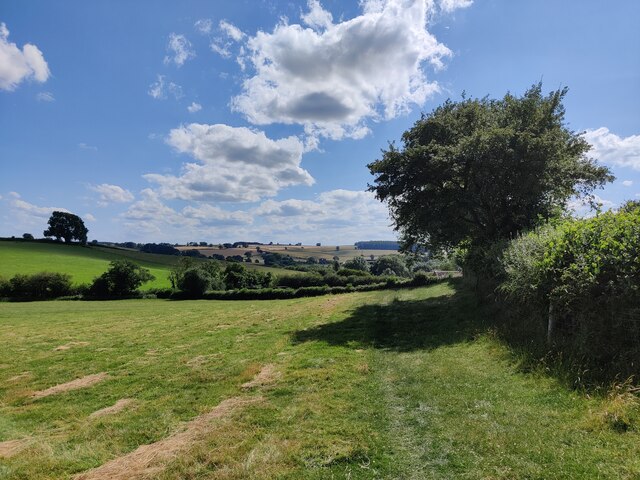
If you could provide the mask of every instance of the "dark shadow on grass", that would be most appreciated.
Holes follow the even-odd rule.
[[[449,280],[450,284],[454,289],[454,295],[439,296],[417,301],[397,301],[384,305],[365,305],[354,309],[346,319],[338,322],[328,323],[293,333],[293,342],[323,341],[331,345],[351,346],[354,348],[367,347],[405,351],[435,348],[439,346],[453,344],[472,339],[482,325],[483,314],[471,292],[463,286],[460,280]]]

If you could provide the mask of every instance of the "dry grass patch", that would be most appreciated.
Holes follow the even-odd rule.
[[[199,416],[187,423],[183,430],[155,443],[140,446],[129,454],[114,459],[97,468],[75,476],[74,480],[121,480],[143,478],[152,478],[164,470],[169,462],[176,458],[179,453],[188,450],[195,443],[204,438],[210,429],[210,424],[216,420],[221,419],[229,415],[233,410],[262,401],[262,397],[233,397],[222,402],[208,413]]]
[[[9,458],[15,455],[21,451],[27,444],[27,439],[14,439],[16,440],[11,440],[0,442],[0,458]]]
[[[280,374],[276,370],[275,364],[268,364],[264,366],[252,380],[245,383],[240,386],[244,389],[249,389],[261,387],[268,385],[272,383],[278,378]]]
[[[28,378],[32,376],[32,373],[28,371],[27,372],[23,372],[19,374],[8,379],[7,378],[7,382],[16,382],[20,380]]]
[[[117,401],[114,405],[98,410],[92,413],[89,417],[92,418],[108,415],[114,414],[119,412],[125,409],[134,403],[133,399],[124,398],[126,399],[121,399]]]
[[[32,394],[32,398],[37,399],[46,397],[52,395],[54,395],[68,391],[90,387],[102,381],[108,377],[107,372],[100,372],[102,373],[93,374],[51,387],[45,390],[35,392]]]
[[[74,347],[85,346],[89,345],[89,342],[81,341],[74,341],[54,348],[54,351],[63,351],[68,350]]]

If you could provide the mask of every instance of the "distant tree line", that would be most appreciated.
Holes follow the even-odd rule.
[[[396,241],[359,241],[354,244],[357,249],[364,250],[391,250],[396,251],[400,250],[400,243]]]

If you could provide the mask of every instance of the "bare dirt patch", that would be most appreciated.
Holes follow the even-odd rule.
[[[276,380],[279,375],[274,364],[268,364],[264,366],[252,380],[245,383],[240,386],[244,389],[249,389],[256,388],[268,385],[272,383]]]
[[[164,469],[167,464],[181,452],[188,449],[196,442],[204,437],[209,429],[212,422],[227,416],[235,409],[261,401],[262,397],[233,397],[222,402],[208,413],[199,416],[187,423],[183,430],[155,443],[140,446],[135,450],[121,457],[116,458],[96,468],[75,476],[74,480],[120,480],[146,478],[153,478]]]
[[[108,377],[107,372],[103,372],[86,376],[61,384],[51,387],[45,390],[32,393],[32,398],[37,399],[73,390],[89,387],[102,381]]]
[[[82,346],[86,346],[90,344],[87,342],[81,341],[77,342],[73,341],[75,342],[70,342],[66,344],[58,346],[59,347],[54,348],[54,351],[63,351],[68,350],[74,347]]]
[[[121,399],[117,401],[114,405],[98,410],[90,414],[89,418],[94,418],[117,413],[125,409],[134,403],[133,399],[129,399],[125,398],[126,399]]]
[[[11,440],[0,442],[0,458],[9,458],[15,455],[21,451],[27,444],[27,439],[17,439],[15,440]]]

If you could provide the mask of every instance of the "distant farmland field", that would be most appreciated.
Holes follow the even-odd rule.
[[[253,256],[258,259],[257,255],[256,246],[265,252],[271,252],[290,255],[293,258],[300,261],[304,261],[309,257],[323,258],[327,260],[332,260],[334,256],[338,256],[341,262],[360,256],[368,258],[372,255],[376,258],[386,255],[398,253],[397,251],[389,250],[361,250],[352,245],[341,245],[337,251],[337,246],[300,246],[278,245],[250,245],[246,248],[232,248],[220,249],[216,246],[212,247],[201,247],[189,246],[175,247],[182,251],[189,250],[198,250],[202,255],[210,256],[214,254],[218,254],[226,256],[243,255],[247,251],[252,252]]]
[[[143,285],[142,289],[171,287],[168,278],[169,270],[180,260],[178,256],[143,253],[135,250],[94,246],[66,245],[62,243],[47,243],[12,241],[0,241],[0,276],[9,278],[16,274],[31,274],[44,271],[65,273],[70,274],[75,284],[88,283],[108,269],[109,262],[121,259],[128,259],[150,270],[156,279]],[[294,275],[298,273],[255,265],[244,264],[250,268],[258,268],[262,271],[270,271],[277,274]]]

